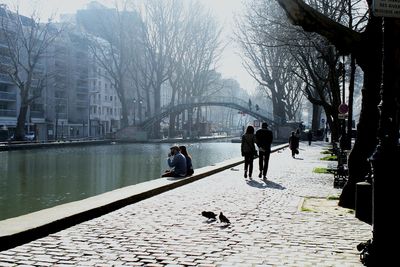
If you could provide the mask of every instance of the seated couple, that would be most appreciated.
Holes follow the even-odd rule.
[[[168,155],[168,161],[167,159],[168,166],[172,169],[165,171],[165,173],[160,177],[183,177],[190,176],[194,173],[191,156],[188,154],[185,146],[173,146],[170,148],[170,152]]]

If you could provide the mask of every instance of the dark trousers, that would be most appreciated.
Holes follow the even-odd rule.
[[[252,153],[246,153],[245,155],[244,153],[245,162],[244,169],[246,173],[247,171],[248,170],[249,170],[249,174],[250,178],[252,176],[253,166],[254,154]]]
[[[261,173],[262,171],[263,176],[266,176],[268,169],[269,160],[270,156],[270,152],[267,152],[259,151],[259,169]]]

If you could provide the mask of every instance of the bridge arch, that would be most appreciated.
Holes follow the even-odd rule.
[[[180,113],[186,110],[198,107],[207,106],[221,106],[230,108],[238,110],[250,115],[255,118],[261,121],[265,121],[271,125],[281,124],[281,119],[273,116],[274,115],[261,107],[256,110],[255,105],[251,106],[244,100],[232,97],[210,97],[212,98],[203,99],[199,101],[195,98],[189,103],[179,104],[172,106],[166,106],[162,108],[160,113],[152,117],[147,119],[138,126],[144,129],[147,129],[164,118],[174,113]]]

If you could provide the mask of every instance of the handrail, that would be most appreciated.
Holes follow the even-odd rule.
[[[203,97],[191,97],[188,102],[183,103],[179,103],[172,106],[171,104],[161,107],[160,112],[154,116],[146,120],[140,124],[143,128],[147,128],[156,122],[167,116],[172,113],[179,112],[183,110],[201,106],[224,106],[243,111],[256,118],[276,124],[280,124],[283,120],[279,117],[274,115],[270,112],[260,107],[257,109],[251,105],[247,102],[241,99],[233,97],[220,97],[212,96],[207,98]]]

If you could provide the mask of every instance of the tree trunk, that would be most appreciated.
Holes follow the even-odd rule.
[[[28,107],[28,105],[26,104],[21,104],[17,121],[16,129],[14,137],[15,137],[15,140],[19,141],[23,141],[25,138],[25,128],[26,118]]]
[[[160,113],[161,103],[161,83],[158,83],[156,87],[155,89],[154,87],[154,115],[156,115]],[[153,130],[152,137],[158,139],[160,138],[160,123],[158,122],[153,125]]]
[[[176,135],[176,123],[175,125],[176,119],[176,113],[171,113],[169,117],[169,122],[168,137],[171,138],[175,137]]]
[[[356,68],[354,55],[351,55],[350,71],[349,92],[349,98],[348,103],[349,109],[348,113],[347,130],[347,135],[346,142],[345,146],[347,150],[351,149],[352,130],[353,120],[353,108],[354,90],[355,76]]]
[[[272,104],[273,102],[273,114],[274,118],[279,118],[281,124],[285,123],[286,121],[285,104],[279,98],[275,96],[275,98],[273,95],[272,100],[273,98]]]
[[[377,107],[380,98],[379,93],[379,89],[381,84],[382,62],[382,30],[381,19],[371,16],[365,33],[364,34],[365,39],[364,44],[364,53],[365,57],[362,58],[361,66],[364,72],[364,83],[362,91],[362,105],[359,123],[357,126],[357,138],[348,159],[349,175],[348,180],[343,189],[339,202],[339,206],[355,209],[355,189],[356,183],[363,181],[370,170],[370,166],[368,159],[372,154],[375,149],[377,143],[376,134],[378,126],[378,111]]]
[[[121,100],[122,113],[121,124],[121,128],[124,128],[128,126],[129,125],[128,116],[126,100],[125,99],[121,99],[122,101]]]
[[[398,176],[396,168],[400,161],[399,148],[399,115],[400,79],[399,75],[400,69],[400,48],[399,44],[400,32],[400,19],[390,18],[384,18],[384,36],[383,85],[381,93],[379,128],[378,133],[379,143],[372,158],[373,170],[373,215],[372,219],[373,227],[373,247],[372,254],[373,264],[370,266],[388,266],[397,260],[397,247],[392,245],[387,241],[399,234],[399,229],[396,221],[393,217],[393,212],[388,212],[388,207],[398,202],[398,189],[395,185],[394,179]]]
[[[319,130],[320,126],[321,116],[321,107],[319,105],[313,104],[312,105],[312,124],[311,129],[313,133],[315,133]]]

